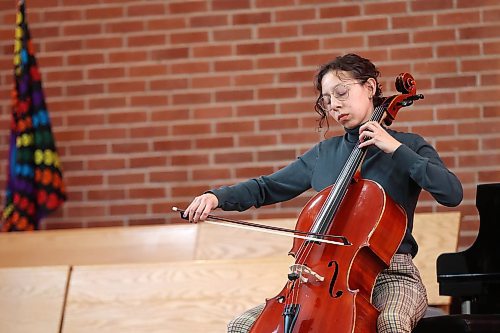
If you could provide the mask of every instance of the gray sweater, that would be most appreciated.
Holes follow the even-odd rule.
[[[453,207],[458,205],[464,196],[461,184],[457,177],[445,167],[434,148],[419,135],[386,129],[388,133],[403,144],[392,154],[387,154],[374,146],[369,147],[361,169],[362,178],[373,180],[380,184],[389,196],[406,211],[408,218],[408,227],[398,253],[409,253],[414,257],[419,249],[411,233],[413,228],[413,216],[421,189],[427,190],[441,205]],[[318,192],[335,182],[341,170],[359,138],[359,128],[347,130],[345,135],[330,138],[319,143],[296,160],[280,170],[270,175],[248,180],[231,186],[226,186],[209,191],[217,196],[220,209],[243,211],[253,206],[258,207],[284,201],[291,199],[312,188]]]

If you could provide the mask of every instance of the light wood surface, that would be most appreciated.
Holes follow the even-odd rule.
[[[443,253],[449,253],[456,252],[458,241],[460,218],[461,216],[459,212],[443,212],[441,213],[425,213],[415,214],[413,235],[419,245],[419,252],[413,261],[419,270],[424,284],[427,290],[429,304],[434,305],[449,305],[451,301],[450,296],[439,296],[439,285],[437,281],[436,262],[438,256]]]
[[[239,229],[211,224],[199,223],[198,240],[195,256],[196,259],[222,259],[245,258],[255,258],[282,255],[286,255],[292,247],[293,238],[286,237],[243,229]],[[264,219],[251,222],[291,229],[295,229],[296,219]]]
[[[118,227],[60,230],[40,231],[17,233],[0,233],[0,267],[40,266],[55,265],[78,265],[147,262],[158,262],[190,260],[194,259],[197,233],[197,225],[187,223],[180,225],[150,226]]]
[[[63,333],[106,332],[132,332],[195,333],[193,332],[216,333],[225,332],[227,323],[232,318],[247,309],[264,302],[265,298],[274,296],[283,288],[291,262],[287,256],[275,258],[224,260],[212,260],[155,264],[88,266],[75,267],[69,292],[63,329]]]
[[[59,333],[60,329],[65,293],[68,279],[69,267],[65,266],[50,267],[10,268],[4,268],[0,269],[0,332],[5,333],[25,333],[29,332],[46,333]]]

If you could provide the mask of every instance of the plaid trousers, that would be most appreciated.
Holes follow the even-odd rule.
[[[427,305],[427,298],[426,291],[419,274],[418,270],[413,263],[412,258],[410,254],[396,254],[393,258],[389,268],[382,271],[377,278],[372,297],[372,302],[375,307],[381,311],[377,321],[377,333],[410,333],[417,323],[424,315]],[[253,324],[264,308],[264,303],[245,312],[231,321],[228,325],[228,333],[248,333]]]

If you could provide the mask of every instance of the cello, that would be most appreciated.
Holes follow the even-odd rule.
[[[407,218],[405,211],[388,196],[380,185],[373,181],[361,178],[359,170],[366,154],[366,148],[359,148],[357,142],[335,183],[321,191],[309,200],[300,213],[295,229],[300,232],[310,234],[309,239],[295,238],[289,254],[296,258],[285,286],[277,296],[267,300],[264,309],[253,325],[249,333],[278,333],[327,332],[346,333],[350,332],[365,333],[377,331],[376,324],[379,312],[371,303],[372,292],[378,275],[383,269],[388,268],[391,260],[401,243],[406,231]],[[424,96],[416,93],[416,82],[409,73],[402,73],[396,78],[395,87],[401,94],[388,97],[375,109],[370,120],[390,125],[395,118],[400,108],[408,106]],[[321,241],[327,236],[342,237],[348,241],[342,244],[333,244]]]

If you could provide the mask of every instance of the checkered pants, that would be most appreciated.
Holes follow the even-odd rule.
[[[377,321],[377,329],[378,333],[410,333],[417,323],[423,316],[427,307],[427,297],[425,288],[421,280],[420,275],[412,260],[411,255],[407,254],[396,254],[393,258],[389,268],[381,272],[378,277],[374,289],[372,303],[381,311]],[[228,333],[247,333],[257,318],[264,308],[264,303],[245,312],[231,321],[228,325]]]

